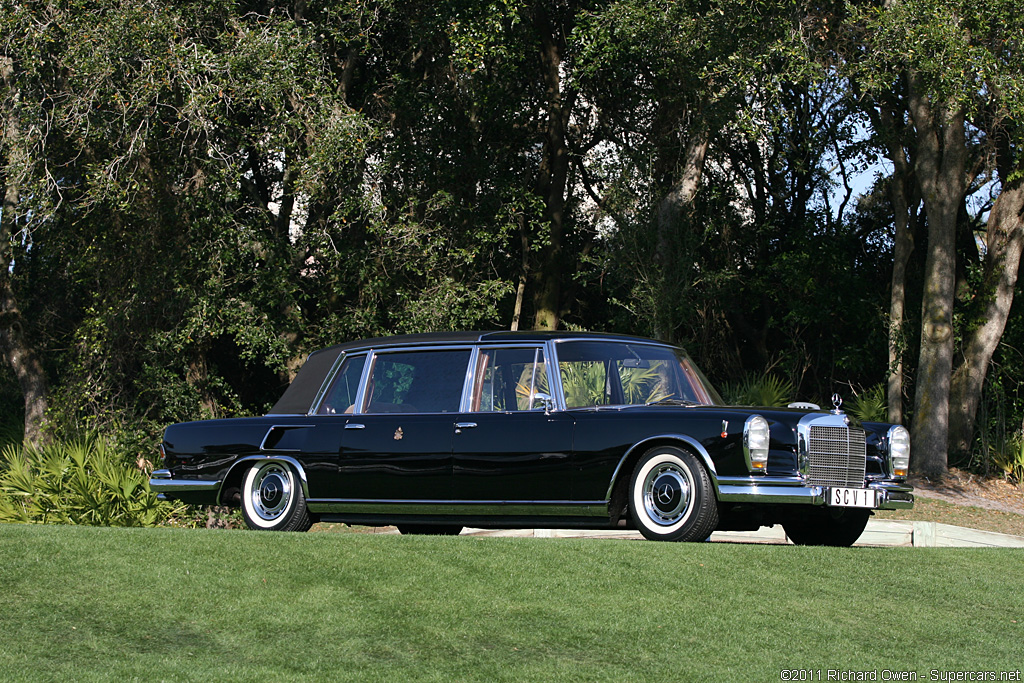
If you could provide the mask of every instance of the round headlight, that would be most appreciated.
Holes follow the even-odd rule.
[[[898,425],[890,428],[887,436],[890,471],[893,477],[903,478],[908,477],[910,453],[910,438],[908,430],[902,426]]]
[[[746,420],[743,435],[744,453],[748,467],[751,471],[763,473],[766,469],[770,440],[770,432],[767,420],[759,415],[753,415]]]

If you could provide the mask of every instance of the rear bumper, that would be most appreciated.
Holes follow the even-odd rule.
[[[736,502],[762,504],[802,504],[820,506],[826,505],[827,487],[810,485],[798,478],[759,477],[761,478],[723,477],[718,480],[718,499],[722,502]],[[888,482],[870,482],[866,488],[879,491],[879,505],[874,509],[912,509],[914,502],[913,489],[910,485]]]
[[[151,490],[158,493],[158,499],[163,499],[179,497],[175,494],[215,493],[219,490],[222,483],[220,479],[213,480],[203,479],[175,479],[169,470],[163,469],[153,470],[149,483]],[[165,494],[173,494],[168,496]]]

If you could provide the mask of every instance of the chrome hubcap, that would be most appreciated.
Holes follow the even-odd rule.
[[[258,471],[251,486],[250,497],[254,512],[261,518],[265,520],[273,520],[281,516],[285,511],[290,501],[292,492],[291,479],[287,470],[279,464],[272,463],[264,466]]]
[[[688,472],[672,464],[666,463],[652,469],[644,480],[643,495],[644,507],[649,518],[658,524],[668,526],[676,523],[687,515],[691,504],[693,483]]]

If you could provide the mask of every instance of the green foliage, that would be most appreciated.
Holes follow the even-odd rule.
[[[561,379],[567,406],[574,407],[605,405],[610,403],[611,395],[607,383],[607,367],[605,363],[592,361],[564,362],[560,364]],[[665,397],[657,367],[645,368],[618,368],[613,365],[612,372],[617,372],[627,404],[641,404],[658,401]]]
[[[722,395],[727,404],[731,405],[777,407],[785,407],[790,403],[795,392],[793,383],[774,374],[768,373],[760,376],[753,375],[738,383],[725,385]]]
[[[1024,483],[1024,434],[1017,432],[1008,440],[996,445],[991,454],[992,461],[1004,474],[1009,479],[1017,483]]]
[[[855,393],[853,398],[845,407],[847,411],[861,421],[888,422],[887,386],[881,383]]]
[[[606,370],[604,364],[599,362],[578,362],[576,363],[562,363],[560,367],[561,379],[565,396],[566,405],[572,407],[604,405],[610,402],[606,392]]]
[[[30,339],[45,360],[50,389],[50,429],[59,438],[101,432],[116,449],[144,457],[169,421],[263,413],[311,350],[350,339],[398,332],[507,328],[516,313],[527,328],[546,277],[558,283],[562,326],[655,335],[685,344],[715,382],[738,386],[782,357],[777,371],[794,383],[738,402],[778,403],[781,395],[827,395],[836,383],[873,386],[885,376],[892,212],[882,181],[872,199],[857,205],[846,186],[852,173],[874,165],[882,138],[873,104],[882,104],[904,121],[906,69],[920,72],[930,94],[961,105],[971,118],[972,157],[985,164],[995,153],[1017,161],[984,170],[983,203],[1020,173],[1024,14],[1010,1],[916,0],[811,5],[730,0],[547,2],[364,3],[346,0],[312,3],[153,2],[0,0],[0,58],[11,60],[16,78],[0,87],[0,182],[18,195],[0,251]],[[706,135],[709,143],[697,195],[665,225],[658,219],[688,169],[686,151]],[[577,368],[569,392],[581,403],[602,402],[603,383],[592,368]],[[17,381],[0,371],[0,430],[22,411]],[[920,310],[920,249],[910,265],[907,311]],[[657,400],[647,379],[623,374],[630,400]],[[1020,388],[1007,388],[1008,422],[1021,416]],[[904,355],[913,358],[918,336],[910,319]]]
[[[158,500],[156,494],[150,491],[147,474],[135,467],[126,466],[122,457],[99,440],[49,444],[38,448],[7,446],[0,456],[0,521],[101,526],[155,526],[183,513],[184,505]]]
[[[1019,483],[1024,482],[1024,429],[1017,417],[1022,411],[1019,398],[1021,377],[1015,364],[997,364],[986,379],[982,403],[979,408],[977,424],[978,435],[968,458],[951,464],[987,475],[1001,473],[1006,477]],[[1008,346],[1000,348],[1000,360],[1018,357],[1018,351]],[[1020,330],[1016,328],[1019,322],[1007,331],[1011,340],[1018,338]]]

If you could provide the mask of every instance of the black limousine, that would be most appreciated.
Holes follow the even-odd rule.
[[[833,411],[806,404],[788,409],[727,406],[682,349],[638,337],[578,333],[468,332],[398,336],[347,343],[312,353],[269,415],[185,423],[168,426],[161,445],[163,463],[149,483],[163,497],[198,504],[240,505],[251,529],[306,530],[317,520],[369,525],[396,525],[402,533],[456,534],[463,528],[634,528],[652,540],[704,541],[714,530],[751,530],[780,523],[795,544],[849,546],[860,536],[873,509],[912,508],[912,488],[906,484],[911,446],[904,426],[861,422],[843,413],[836,398]]]

